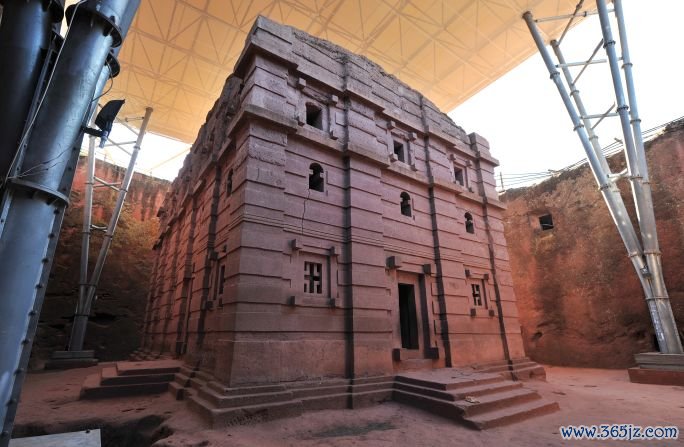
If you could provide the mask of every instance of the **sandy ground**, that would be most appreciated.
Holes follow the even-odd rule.
[[[177,402],[168,395],[88,401],[77,401],[80,384],[87,374],[98,368],[60,372],[33,374],[26,381],[14,436],[63,432],[87,428],[103,428],[104,446],[150,446],[150,439],[167,436],[153,444],[158,447],[243,446],[273,447],[278,446],[457,446],[506,446],[609,445],[626,444],[631,446],[652,445],[684,445],[684,435],[675,441],[562,441],[558,427],[564,425],[633,424],[642,426],[675,425],[684,430],[684,387],[630,384],[626,371],[547,367],[547,382],[527,382],[524,386],[537,389],[544,397],[559,402],[561,410],[553,414],[535,418],[509,426],[480,432],[462,427],[453,422],[407,406],[389,403],[365,409],[310,412],[298,417],[272,421],[256,425],[231,427],[223,430],[207,430],[197,418],[186,410],[183,402]]]

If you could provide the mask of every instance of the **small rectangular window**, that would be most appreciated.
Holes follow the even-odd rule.
[[[219,286],[218,288],[219,294],[223,294],[224,290],[225,274],[225,265],[221,265],[220,269],[219,280]]]
[[[553,229],[554,227],[552,216],[551,214],[547,214],[539,217],[539,222],[542,230],[544,231]]]
[[[460,168],[456,167],[454,167],[454,172],[455,182],[461,185],[461,186],[465,186],[465,181],[464,170]]]
[[[310,294],[315,294],[319,295],[323,294],[323,287],[322,264],[320,263],[304,262],[304,292]]]
[[[400,162],[406,162],[405,149],[404,145],[400,142],[396,141],[393,142],[393,147],[394,153],[397,158]]]
[[[311,126],[323,130],[323,122],[322,109],[316,105],[312,104],[306,104],[306,123]]]

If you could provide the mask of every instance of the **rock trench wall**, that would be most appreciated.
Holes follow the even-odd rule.
[[[640,285],[615,226],[589,169],[586,165],[535,186],[512,190],[501,196],[508,206],[504,221],[526,353],[536,361],[549,364],[589,367],[623,368],[634,364],[633,354],[656,349],[652,326]],[[684,194],[684,123],[669,126],[662,135],[647,144],[647,156],[653,190],[654,204],[666,282],[680,333],[684,327],[684,211],[681,198]],[[633,222],[635,214],[629,186],[624,179],[619,184]],[[545,231],[540,228],[539,216],[552,214],[554,229]],[[610,160],[613,172],[618,172],[625,167],[621,153]]]

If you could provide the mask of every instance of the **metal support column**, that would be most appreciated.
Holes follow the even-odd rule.
[[[621,1],[614,0],[616,17],[620,32],[620,43],[622,50],[626,84],[629,94],[629,104],[625,98],[617,53],[605,0],[596,0],[603,35],[604,45],[608,58],[625,144],[629,178],[634,198],[644,251],[652,288],[657,317],[662,327],[662,334],[657,334],[661,352],[674,354],[683,352],[681,343],[670,304],[663,276],[652,197],[641,130],[632,72],[632,64],[629,58],[629,53]],[[632,118],[630,123],[630,113]]]
[[[92,192],[95,180],[94,169],[94,145],[91,139],[92,154],[89,149],[88,182],[86,186],[90,188],[90,204],[86,203],[88,209],[84,209],[84,222],[81,267],[81,289],[84,293],[79,295],[79,300],[74,318],[69,345],[69,351],[81,351],[83,347],[88,318],[95,299],[95,293],[118,222],[133,175],[136,162],[153,108],[147,107],[145,114],[122,183],[118,188],[118,197],[109,222],[106,229],[103,242],[91,278],[87,277],[89,242],[91,226],[90,217],[92,210]],[[88,188],[85,195],[88,202]]]
[[[572,15],[535,20],[529,10],[523,16],[552,79],[556,86],[587,156],[593,173],[643,288],[661,353],[682,354],[682,349],[663,279],[650,189],[632,76],[621,0],[614,0],[615,11],[621,38],[622,55],[629,98],[629,103],[625,100],[615,44],[612,34],[605,0],[596,0],[603,38],[587,61],[580,63],[566,63],[560,48],[560,39],[550,41],[559,63],[554,62],[535,23],[544,21],[569,18],[571,22],[581,15],[581,2]],[[597,64],[608,61],[616,97],[617,113],[611,113],[613,107],[603,114],[588,115],[577,87],[578,78],[590,64]],[[625,145],[625,154],[628,166],[626,173],[611,174],[594,130],[605,117],[618,116],[621,122]],[[629,177],[637,212],[641,241],[631,222],[616,181],[625,176]],[[593,59],[602,44],[607,54],[607,60],[597,61]],[[568,67],[582,66],[578,75],[573,78]],[[564,83],[557,68],[561,68],[565,79]],[[631,112],[631,124],[628,118]],[[593,125],[591,120],[597,118]],[[587,11],[584,15],[593,14]]]
[[[58,55],[52,74],[52,83],[48,88],[32,123],[34,129],[28,138],[24,157],[18,170],[7,179],[6,189],[11,195],[11,201],[0,225],[0,276],[3,282],[3,293],[0,297],[0,424],[0,447],[8,445],[39,312],[37,306],[43,299],[64,210],[68,202],[68,197],[79,148],[74,145],[80,138],[102,68],[110,48],[121,43],[122,33],[118,25],[122,14],[129,4],[129,0],[87,0],[76,5],[72,11],[68,35]]]

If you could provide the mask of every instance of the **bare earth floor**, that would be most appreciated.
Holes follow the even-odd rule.
[[[80,385],[87,374],[95,372],[97,368],[34,374],[27,379],[17,420],[16,436],[36,435],[93,428],[103,428],[103,446],[141,447],[153,445],[157,447],[186,446],[257,446],[261,447],[290,446],[457,446],[550,446],[574,444],[595,446],[626,444],[630,446],[653,445],[684,445],[684,434],[677,441],[563,441],[559,433],[559,425],[633,424],[642,426],[675,425],[684,430],[684,387],[634,384],[629,382],[626,370],[608,370],[547,367],[547,382],[526,382],[525,386],[537,389],[545,398],[559,402],[561,408],[559,412],[512,425],[480,432],[462,427],[453,422],[410,407],[391,402],[365,409],[310,412],[299,417],[277,420],[250,426],[239,426],[218,430],[206,430],[198,419],[186,410],[184,402],[175,401],[168,395],[87,401],[77,401]]]

